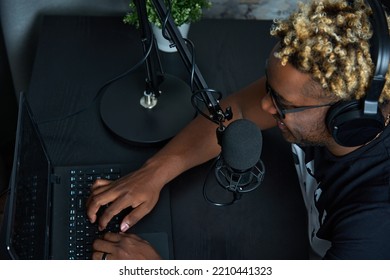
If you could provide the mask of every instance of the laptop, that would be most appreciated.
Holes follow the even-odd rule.
[[[86,209],[85,204],[92,182],[98,178],[116,179],[139,167],[121,164],[85,166],[52,166],[40,134],[25,96],[21,94],[20,99],[13,170],[11,175],[9,200],[7,204],[5,230],[7,251],[12,259],[34,259],[39,260],[54,259],[58,260],[67,259],[90,259],[92,255],[92,241],[102,236],[106,232],[99,232],[96,224],[91,224],[86,217]],[[164,259],[173,259],[173,250],[171,220],[170,197],[168,188],[164,188],[160,195],[159,201],[154,209],[133,227],[129,231],[150,242]],[[111,220],[105,231],[118,232],[120,221],[132,208],[124,210]]]

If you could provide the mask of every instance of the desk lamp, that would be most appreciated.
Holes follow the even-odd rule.
[[[101,117],[105,125],[115,134],[123,139],[133,143],[148,144],[160,143],[170,139],[194,118],[196,111],[218,125],[217,130],[224,131],[223,122],[227,119],[231,119],[232,113],[230,107],[223,111],[218,104],[221,94],[214,90],[209,89],[193,58],[193,54],[188,45],[190,41],[183,39],[172,17],[163,0],[151,0],[163,25],[163,32],[167,31],[168,37],[179,53],[188,71],[191,75],[191,86],[174,76],[163,73],[156,43],[147,18],[146,1],[142,0],[134,0],[139,21],[141,38],[145,60],[146,78],[138,73],[125,77],[111,85],[103,95],[100,105]]]

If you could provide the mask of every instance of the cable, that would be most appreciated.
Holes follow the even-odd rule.
[[[216,164],[220,158],[220,156],[219,156],[215,158],[208,171],[207,170],[207,174],[203,184],[203,196],[206,201],[211,204],[215,206],[221,207],[225,206],[229,206],[235,203],[240,199],[242,195],[240,193],[236,192],[231,192],[233,193],[233,197],[231,201],[229,202],[223,203],[214,201],[209,198],[207,194],[206,187],[206,183],[211,174],[213,169],[215,168]]]
[[[171,38],[168,35],[166,30],[166,26],[171,12],[172,5],[170,0],[167,0],[168,4],[165,17],[162,21],[162,36],[167,40],[171,42]]]
[[[195,47],[192,41],[188,39],[184,39],[185,43],[191,47],[191,51],[190,49],[191,55],[191,63],[190,80],[190,85],[192,93],[194,93],[194,88],[195,70]]]

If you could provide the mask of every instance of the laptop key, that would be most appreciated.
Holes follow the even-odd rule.
[[[95,239],[109,231],[114,232],[120,232],[120,222],[124,215],[118,215],[111,220],[104,231],[99,232],[97,224],[91,224],[87,218],[85,206],[86,200],[89,196],[91,186],[96,179],[104,178],[110,180],[117,180],[120,176],[120,168],[105,168],[104,170],[91,168],[93,169],[81,170],[72,170],[71,173],[71,196],[69,204],[71,208],[72,217],[69,222],[69,246],[68,259],[90,259],[92,255],[92,244]],[[108,206],[108,205],[101,207],[97,214],[98,218]]]

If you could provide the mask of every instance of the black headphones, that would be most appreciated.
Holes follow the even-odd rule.
[[[376,66],[375,72],[364,100],[341,101],[331,106],[326,117],[326,124],[329,131],[337,143],[343,146],[352,147],[362,145],[374,139],[385,127],[385,122],[382,114],[379,108],[379,98],[385,84],[385,78],[390,60],[390,44],[389,33],[385,11],[379,0],[366,0],[372,10],[373,14],[371,18],[371,22],[373,29],[373,36],[370,40],[371,50],[371,56]]]

